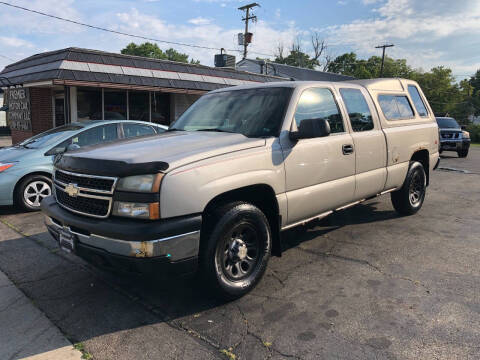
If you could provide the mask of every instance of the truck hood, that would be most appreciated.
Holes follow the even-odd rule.
[[[209,158],[237,151],[258,147],[265,146],[266,139],[248,138],[240,134],[211,132],[200,132],[174,131],[152,136],[121,140],[113,143],[85,148],[67,153],[56,159],[56,166],[66,170],[94,175],[117,176],[125,176],[160,171],[169,171],[184,165]]]

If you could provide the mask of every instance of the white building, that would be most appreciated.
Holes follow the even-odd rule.
[[[4,111],[0,111],[0,127],[5,127],[6,125],[6,114]],[[4,92],[0,93],[0,109],[4,104]]]

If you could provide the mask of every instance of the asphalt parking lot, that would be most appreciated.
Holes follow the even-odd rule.
[[[393,211],[389,196],[380,197],[285,234],[283,257],[271,259],[265,278],[252,293],[237,301],[224,303],[213,298],[195,281],[187,279],[164,280],[112,274],[98,270],[72,255],[62,252],[45,231],[41,213],[19,213],[13,208],[0,208],[0,268],[73,343],[81,343],[93,359],[379,359],[480,359],[480,217],[480,147],[475,147],[466,159],[458,159],[455,153],[445,153],[439,170],[433,173],[423,209],[416,216],[400,217]]]

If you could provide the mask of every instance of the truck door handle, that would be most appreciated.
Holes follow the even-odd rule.
[[[342,151],[344,155],[348,155],[353,153],[354,152],[354,148],[352,144],[344,144],[342,147]]]

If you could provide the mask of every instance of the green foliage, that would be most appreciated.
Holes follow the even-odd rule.
[[[469,115],[480,115],[480,70],[477,71],[475,75],[456,84],[455,78],[452,74],[451,69],[441,66],[432,68],[430,71],[426,72],[420,69],[414,69],[408,65],[405,59],[393,59],[387,56],[385,60],[383,77],[397,77],[411,79],[417,81],[425,94],[436,116],[453,116],[460,124],[467,124]],[[381,62],[381,57],[377,56],[373,56],[368,59],[358,59],[356,53],[350,52],[337,57],[328,64],[327,71],[351,76],[362,79],[376,78],[380,76]]]
[[[480,143],[480,125],[478,124],[469,124],[466,129],[470,134],[471,141],[474,143]]]
[[[123,49],[121,51],[122,54],[132,55],[172,61],[188,63],[195,64],[200,64],[199,60],[191,59],[189,62],[189,55],[187,54],[181,53],[172,48],[170,48],[164,51],[159,48],[157,44],[146,42],[139,45],[132,42]]]
[[[292,49],[287,57],[285,57],[281,54],[275,58],[274,62],[287,65],[305,68],[312,69],[320,65],[319,61],[317,59],[313,59],[307,54],[303,52],[298,49]]]

